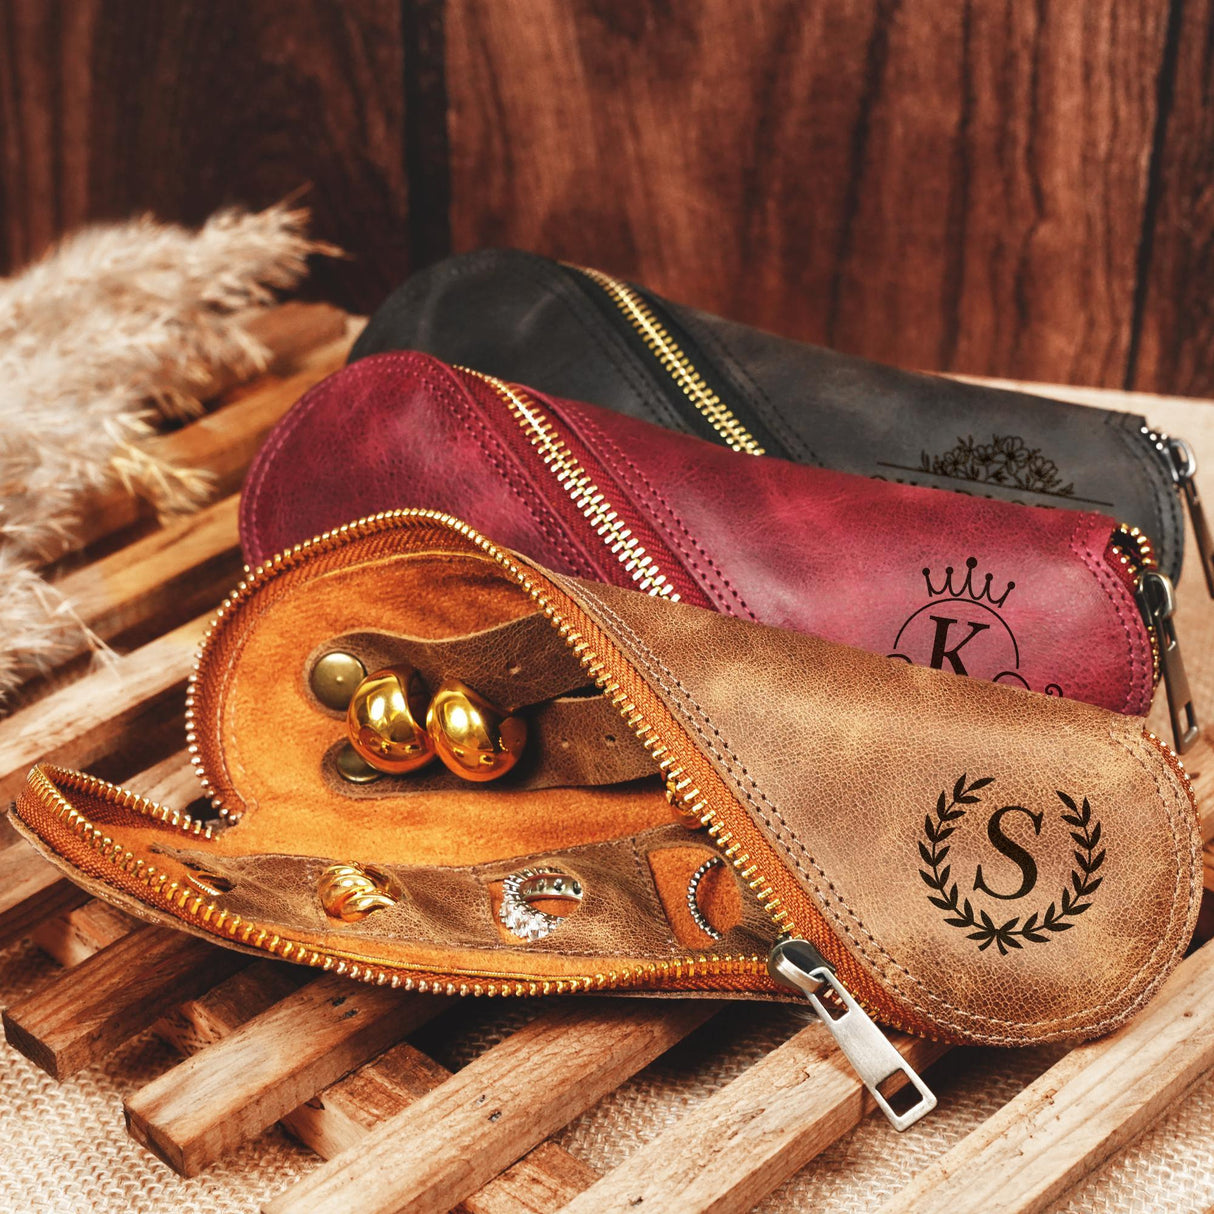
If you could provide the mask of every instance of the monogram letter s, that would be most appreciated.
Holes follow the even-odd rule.
[[[1021,813],[1027,816],[1033,824],[1035,834],[1040,835],[1044,816],[1017,805],[1009,805],[996,810],[989,819],[987,831],[989,839],[995,848],[1018,866],[1021,872],[1021,885],[1012,893],[1000,893],[990,888],[985,882],[981,865],[977,866],[973,888],[1000,899],[1011,900],[1023,897],[1032,890],[1037,880],[1037,866],[1031,854],[1002,832],[1001,824],[1003,817],[1010,813]]]

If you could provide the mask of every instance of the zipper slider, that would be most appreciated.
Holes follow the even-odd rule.
[[[936,1107],[936,1098],[921,1078],[867,1014],[837,977],[833,968],[809,941],[799,938],[784,938],[776,942],[769,955],[768,968],[772,978],[803,993],[890,1123],[899,1131],[906,1129]],[[919,1093],[920,1099],[908,1110],[900,1114],[895,1112],[879,1087],[896,1075],[902,1075]],[[827,986],[844,1005],[842,1013],[818,997]]]
[[[1169,578],[1155,569],[1147,569],[1140,576],[1137,587],[1137,597],[1140,609],[1155,634],[1159,651],[1160,669],[1164,680],[1176,752],[1183,754],[1197,741],[1199,729],[1173,618],[1175,603],[1173,587]]]

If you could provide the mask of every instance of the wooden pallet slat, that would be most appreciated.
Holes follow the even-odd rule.
[[[643,1146],[562,1210],[567,1214],[605,1214],[612,1211],[659,1210],[667,1214],[712,1210],[716,1214],[747,1210],[858,1123],[877,1106],[822,1024],[812,1023],[685,1114],[676,1124]],[[892,1033],[890,1039],[916,1070],[922,1070],[948,1051],[944,1044]]]
[[[18,840],[0,850],[0,949],[24,936],[42,920],[78,905],[87,900],[88,894],[61,875],[59,870],[43,859],[23,840]]]
[[[149,925],[140,927],[75,967],[62,973],[31,996],[3,1010],[3,1027],[9,1043],[59,1081],[100,1059],[154,1023],[168,1008],[206,989],[248,962],[248,956],[218,947],[186,934]]]
[[[52,917],[38,924],[30,934],[30,940],[64,968],[78,965],[104,948],[136,930],[142,921],[111,904],[98,899],[90,899],[75,909]]]
[[[180,1174],[190,1177],[247,1139],[261,1133],[290,1110],[444,1010],[450,1001],[426,996],[408,996],[388,988],[358,986],[337,975],[325,975],[310,982],[214,1044],[194,1054],[138,1091],[124,1103],[129,1133]]]
[[[880,1208],[882,1214],[984,1214],[995,1209],[1007,1214],[1031,1214],[1044,1208],[1131,1139],[1214,1064],[1214,945],[1211,941],[1184,960],[1145,1010],[1117,1033],[1075,1048]]]
[[[195,513],[170,522],[141,539],[60,579],[55,586],[71,603],[76,614],[101,640],[109,641],[121,633],[159,622],[162,629],[180,620],[212,609],[239,579],[242,567],[237,530],[239,495],[234,494],[217,501]],[[63,661],[87,651],[83,636],[75,653],[65,654]]]
[[[405,1041],[283,1117],[281,1124],[323,1158],[330,1159],[346,1150],[355,1150],[374,1129],[447,1081],[453,1073]],[[599,1177],[592,1168],[549,1140],[540,1144],[464,1200],[461,1208],[469,1214],[547,1214],[569,1201]]]
[[[172,1044],[185,1056],[191,1055],[223,1039],[315,979],[315,971],[308,968],[269,960],[254,960],[250,965],[194,998],[185,1001],[159,1020],[155,1027],[157,1034]]]
[[[17,795],[31,766],[42,760],[71,767],[85,767],[118,754],[140,755],[143,738],[139,729],[133,727],[155,715],[163,718],[166,699],[173,692],[181,693],[193,665],[195,652],[212,615],[208,611],[15,713],[6,721],[0,744],[0,800],[9,801]]]
[[[342,1214],[356,1204],[363,1214],[389,1214],[404,1207],[419,1214],[438,1214],[464,1199],[709,1018],[720,1006],[710,1001],[679,1001],[644,1007],[600,999],[549,1010],[474,1060],[442,1085],[369,1133],[356,1150],[335,1158],[266,1206],[267,1214]]]
[[[461,1209],[469,1214],[548,1214],[561,1208],[599,1179],[599,1174],[587,1163],[550,1141],[544,1141],[516,1163],[464,1200]]]

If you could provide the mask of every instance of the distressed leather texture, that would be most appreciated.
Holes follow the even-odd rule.
[[[1092,1035],[1114,1028],[1148,1000],[1191,936],[1200,899],[1200,837],[1191,792],[1139,721],[1081,704],[957,678],[605,586],[562,581],[619,645],[627,662],[682,722],[751,822],[814,904],[848,958],[830,957],[858,986],[865,975],[939,1035],[1005,1045]],[[1018,898],[1025,872],[988,834],[991,816],[1006,807],[1016,807],[1004,830],[1033,858],[1034,881]],[[942,798],[951,828],[935,868],[927,860]],[[1024,933],[1031,915],[1039,925],[1068,901],[1087,907],[1053,919],[1065,928]],[[1091,816],[1083,831],[1067,823],[1063,793]],[[1005,947],[971,938],[989,923],[1007,929]],[[971,804],[953,805],[954,791],[985,780]],[[932,904],[955,888],[960,913]],[[930,887],[923,874],[945,877],[943,893]],[[1092,892],[1076,900],[1075,873]],[[956,926],[967,906],[974,923]]]
[[[725,405],[756,415],[773,438],[768,454],[842,471],[1041,506],[1100,511],[1142,529],[1157,542],[1162,569],[1176,582],[1180,576],[1184,539],[1182,512],[1169,470],[1140,430],[1145,418],[908,372],[780,337],[669,301],[642,287],[634,288],[677,326],[697,368],[712,376]],[[380,306],[352,350],[351,361],[392,350],[415,349],[562,397],[589,402],[673,429],[712,434],[670,401],[669,380],[610,306],[599,306],[578,271],[527,252],[490,249],[454,256],[413,275]]]
[[[50,769],[65,805],[105,830],[104,848],[48,806],[35,772],[14,809],[15,825],[87,889],[145,916],[252,950],[320,949],[371,981],[379,968],[447,976],[459,990],[482,989],[494,974],[534,982],[627,970],[656,993],[771,991],[770,982],[743,968],[699,966],[656,885],[671,865],[645,857],[672,847],[708,845],[704,833],[677,824],[656,780],[630,790],[505,791],[489,786],[366,806],[335,799],[317,774],[329,722],[282,667],[283,655],[314,653],[325,637],[369,632],[453,640],[535,614],[542,599],[552,627],[547,659],[560,667],[578,645],[632,723],[694,787],[686,794],[742,847],[748,888],[781,890],[784,920],[816,944],[856,994],[884,1021],[952,1040],[1007,1044],[1098,1035],[1121,1024],[1153,995],[1181,954],[1195,923],[1201,885],[1200,842],[1192,793],[1165,751],[1143,735],[1143,722],[1090,706],[959,678],[678,603],[552,573],[423,514],[347,532],[278,566],[229,611],[204,652],[195,698],[200,755],[226,806],[244,805],[242,820],[207,840],[139,811],[130,798],[107,798]],[[587,897],[554,935],[530,945],[504,939],[492,912],[506,874],[532,863],[557,863],[584,882]],[[335,859],[374,864],[402,891],[397,904],[351,925],[332,921],[316,898],[320,871]],[[743,889],[740,918],[720,946],[760,952],[776,933]],[[229,882],[204,915],[159,888],[201,871]],[[154,862],[162,883],[141,883],[135,860]],[[216,917],[220,908],[248,928],[228,935]],[[654,965],[684,959],[675,972]],[[262,750],[276,762],[250,762]]]
[[[885,482],[774,459],[759,459],[599,408],[534,394],[558,435],[583,458],[598,488],[686,600],[735,616],[808,633],[880,654],[1137,714],[1147,712],[1154,687],[1150,639],[1123,572],[1105,555],[1116,522],[1102,514],[1044,509]],[[398,507],[427,507],[451,513],[555,570],[630,588],[634,574],[615,557],[526,438],[499,393],[479,378],[418,353],[396,353],[360,360],[311,389],[271,434],[249,473],[241,505],[241,536],[250,564],[351,519]]]

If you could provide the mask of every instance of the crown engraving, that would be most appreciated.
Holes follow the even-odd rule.
[[[976,558],[971,556],[965,562],[966,570],[964,582],[958,588],[954,583],[954,567],[950,565],[945,570],[945,577],[939,587],[933,586],[931,579],[931,569],[925,567],[922,571],[927,587],[929,597],[969,598],[975,602],[981,602],[984,598],[995,607],[1001,607],[1017,584],[1013,581],[1009,581],[1001,596],[996,598],[992,592],[993,574],[986,572],[982,587],[977,590],[974,585],[974,572],[978,563]]]

